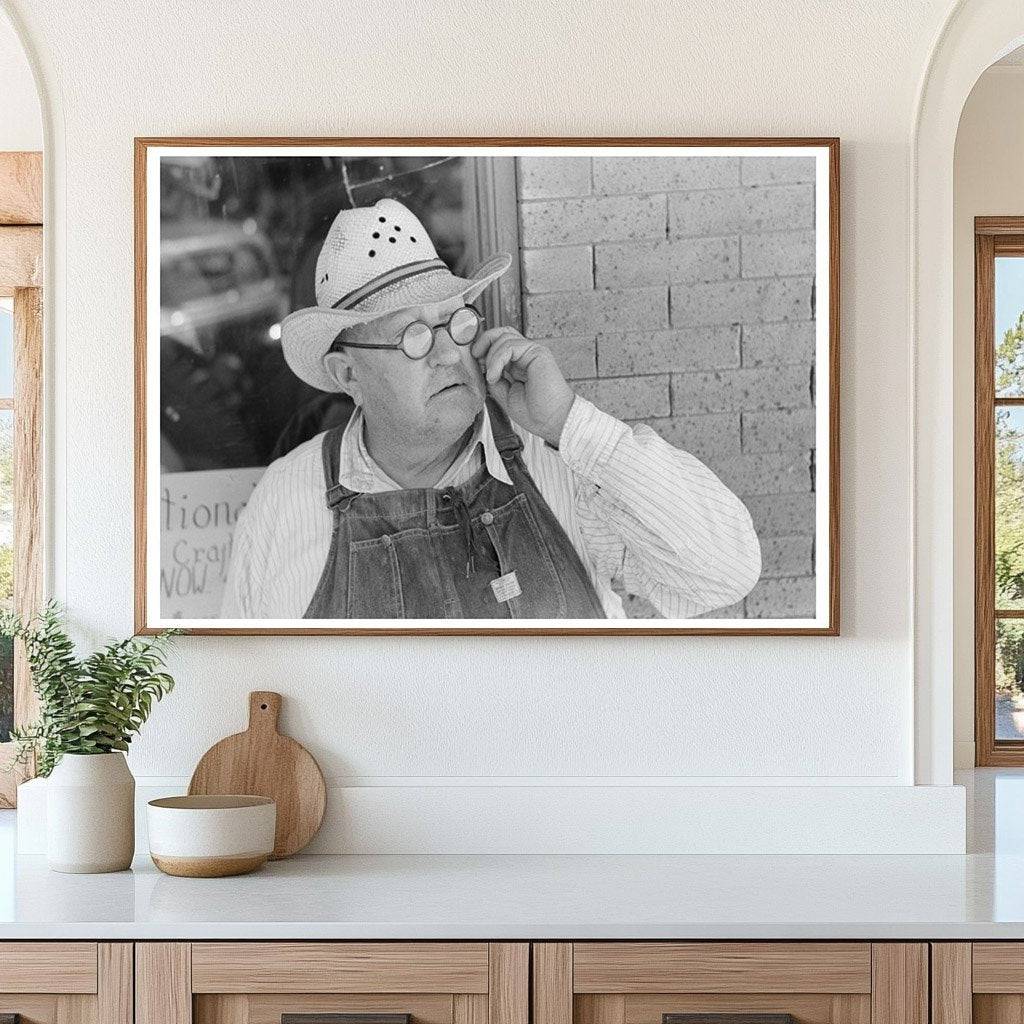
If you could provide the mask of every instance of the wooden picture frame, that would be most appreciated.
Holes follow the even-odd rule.
[[[835,138],[546,138],[419,138],[143,138],[135,139],[135,334],[136,344],[135,489],[135,619],[138,633],[152,633],[173,624],[205,635],[552,635],[613,635],[622,636],[715,635],[833,636],[839,633],[840,589],[839,484],[839,285],[840,247],[839,140]],[[161,277],[153,254],[159,252],[160,192],[154,178],[162,156],[202,156],[300,155],[329,150],[332,154],[434,152],[501,158],[558,155],[584,158],[600,149],[598,156],[720,156],[724,158],[814,156],[816,169],[813,220],[815,271],[810,295],[814,333],[811,403],[816,457],[809,459],[814,526],[809,548],[814,580],[813,615],[798,617],[665,620],[647,619],[543,620],[526,620],[522,625],[470,620],[371,620],[256,620],[181,619],[161,614],[155,517],[153,454],[160,444],[154,438],[154,354],[160,338],[154,323],[161,308],[155,285]],[[498,300],[503,312],[520,298],[505,291]],[[774,185],[769,173],[762,184]]]

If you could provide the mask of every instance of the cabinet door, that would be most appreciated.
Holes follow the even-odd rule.
[[[928,956],[926,944],[735,942],[609,942],[605,943],[539,943],[533,947],[533,995],[534,1024],[928,1024]]]
[[[1024,942],[977,942],[973,943],[932,943],[932,1024],[1007,1024],[1024,1020]]]
[[[376,943],[264,942],[210,942],[206,943],[139,943],[136,948],[136,1024],[528,1024],[529,957],[526,943],[453,943],[431,942]]]
[[[132,945],[128,943],[62,942],[0,942],[0,1017],[18,1021],[22,1024],[132,1024]]]

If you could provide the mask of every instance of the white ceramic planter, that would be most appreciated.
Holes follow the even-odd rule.
[[[70,873],[98,873],[125,870],[130,866],[134,853],[134,803],[135,781],[121,752],[90,755],[65,754],[47,780],[47,862],[51,870]]]

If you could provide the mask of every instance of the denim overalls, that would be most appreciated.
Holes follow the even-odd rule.
[[[602,618],[606,617],[583,562],[526,469],[521,457],[522,442],[498,404],[487,400],[495,441],[513,485],[492,478],[485,466],[460,487],[403,489],[379,493],[355,493],[338,483],[343,424],[325,433],[322,449],[327,505],[333,514],[333,536],[326,564],[304,618],[316,619],[543,618]]]

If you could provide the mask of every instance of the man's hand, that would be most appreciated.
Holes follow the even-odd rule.
[[[485,376],[488,389],[515,423],[557,448],[565,421],[572,406],[575,394],[566,382],[550,350],[539,342],[528,340],[511,327],[498,327],[484,332],[473,344],[471,350]]]

